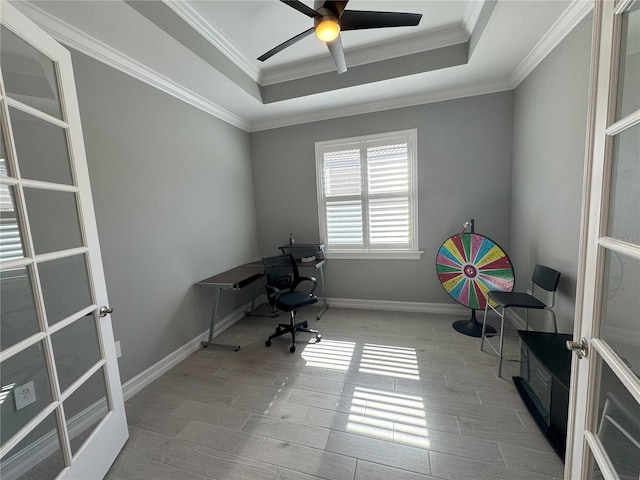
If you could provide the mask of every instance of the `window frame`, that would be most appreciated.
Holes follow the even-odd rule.
[[[404,130],[315,142],[317,198],[320,239],[326,245],[325,256],[330,259],[419,259],[424,251],[419,251],[418,224],[418,179],[417,128]],[[332,248],[328,241],[327,224],[327,204],[324,187],[324,153],[331,151],[339,151],[342,146],[345,150],[352,149],[357,143],[361,152],[369,146],[389,142],[397,143],[399,141],[407,144],[407,153],[409,168],[409,190],[407,195],[409,204],[409,243],[407,247],[400,247],[396,245],[380,248],[370,248],[369,230],[368,226],[369,208],[368,176],[366,159],[360,154],[361,182],[361,192],[358,198],[362,200],[363,216],[363,243],[361,247],[347,248]]]

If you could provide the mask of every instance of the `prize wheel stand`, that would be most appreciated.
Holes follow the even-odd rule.
[[[508,256],[497,244],[490,239],[474,232],[474,222],[472,218],[469,222],[465,222],[462,232],[447,239],[438,250],[436,262],[436,268],[439,280],[446,292],[457,302],[466,307],[471,309],[471,318],[457,321],[452,325],[455,330],[463,334],[474,337],[481,337],[482,325],[476,320],[476,310],[485,310],[488,290],[512,291],[515,283],[515,277],[512,265]],[[495,334],[496,330],[487,324],[485,334]],[[465,232],[470,226],[470,233]]]

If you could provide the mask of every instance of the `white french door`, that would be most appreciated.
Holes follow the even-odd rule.
[[[640,1],[596,0],[594,11],[594,35],[592,63],[590,112],[582,225],[582,237],[578,286],[575,342],[582,338],[587,349],[578,350],[573,356],[569,430],[565,479],[640,480]]]
[[[92,200],[70,55],[67,51],[7,2],[2,0],[0,7],[0,385],[0,475],[1,479],[102,479],[128,437],[124,407]]]

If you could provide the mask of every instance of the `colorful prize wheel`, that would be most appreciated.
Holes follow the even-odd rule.
[[[497,244],[490,239],[481,235],[473,233],[461,233],[448,238],[439,249],[437,254],[436,267],[440,283],[448,294],[457,302],[466,307],[472,309],[472,319],[454,323],[454,328],[462,333],[476,337],[480,336],[481,326],[475,318],[475,310],[484,310],[486,305],[487,292],[491,290],[512,291],[515,283],[515,277],[512,265],[508,256]]]

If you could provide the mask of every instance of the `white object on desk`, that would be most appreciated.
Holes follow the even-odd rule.
[[[316,260],[316,257],[314,256],[305,256],[307,257],[303,257],[299,260],[304,263],[312,262]]]

